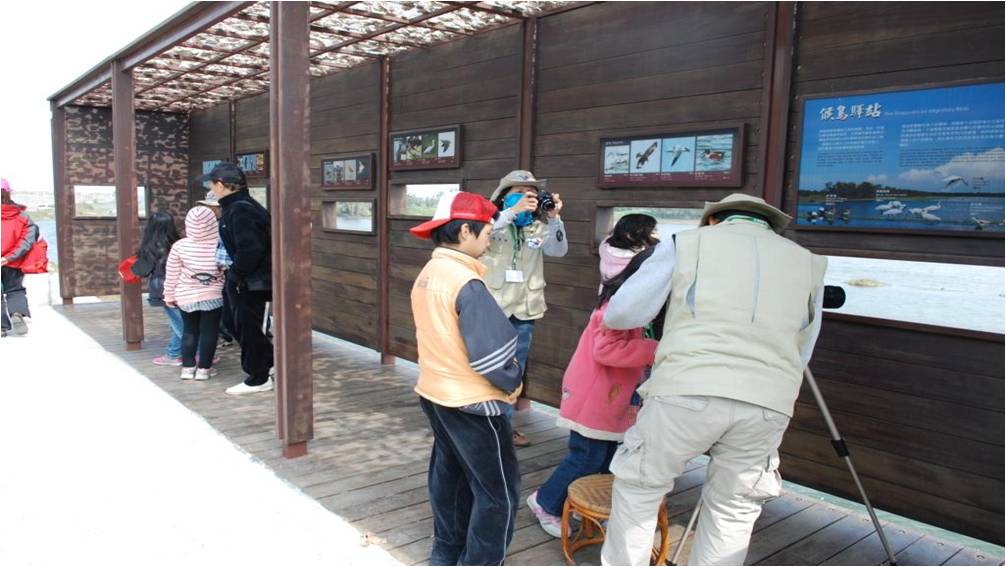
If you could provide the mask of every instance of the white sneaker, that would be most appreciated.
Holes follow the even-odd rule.
[[[218,370],[215,368],[204,369],[199,367],[196,371],[194,378],[195,380],[200,381],[208,380],[211,376],[215,376],[218,374]]]
[[[537,519],[543,530],[549,535],[555,538],[561,538],[561,518],[548,513],[537,503],[537,490],[527,497],[527,503],[530,510]]]
[[[270,376],[265,383],[255,386],[251,386],[247,385],[243,382],[239,383],[234,386],[227,388],[225,392],[232,395],[237,395],[274,390],[274,382],[272,377]]]
[[[15,312],[10,315],[10,320],[12,327],[12,331],[15,336],[25,336],[28,332],[28,325],[23,315]]]
[[[196,376],[196,367],[183,367],[181,371],[180,378],[183,380],[193,380]]]

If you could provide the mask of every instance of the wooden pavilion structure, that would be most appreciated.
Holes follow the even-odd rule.
[[[250,182],[264,189],[273,220],[277,427],[287,458],[305,454],[314,430],[310,331],[318,330],[376,350],[385,364],[417,357],[407,290],[430,251],[406,231],[418,220],[403,203],[411,184],[455,183],[487,195],[510,169],[531,169],[564,196],[570,254],[546,263],[549,312],[537,327],[526,396],[557,405],[562,372],[586,320],[597,284],[596,245],[615,207],[694,207],[736,191],[755,194],[790,212],[797,212],[800,127],[805,99],[839,93],[1003,82],[1004,22],[1001,3],[907,3],[469,2],[364,0],[356,2],[204,2],[192,4],[56,93],[51,99],[61,294],[66,304],[83,295],[121,294],[123,338],[130,349],[144,342],[140,288],[119,283],[114,265],[138,245],[141,212],[135,187],[144,186],[146,209],[183,212],[206,191],[191,182],[210,162],[251,157]],[[871,497],[882,508],[1002,544],[1003,538],[1003,335],[829,313],[811,365],[854,454]],[[599,140],[610,137],[732,128],[740,133],[738,176],[730,184],[625,186],[613,189],[600,182]],[[786,235],[822,254],[1002,266],[1005,252],[1001,235],[793,227]],[[785,478],[850,497],[856,493],[831,447],[813,400],[804,392],[782,448]],[[395,133],[459,131],[456,165],[444,169],[395,167]],[[73,188],[82,185],[115,185],[116,215],[104,218],[79,215]],[[373,164],[370,187],[333,187],[325,177],[326,162],[343,159]],[[344,204],[373,212],[369,230],[332,224]]]

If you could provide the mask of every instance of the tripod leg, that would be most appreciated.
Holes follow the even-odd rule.
[[[671,557],[670,565],[678,565],[678,561],[688,536],[694,528],[702,503],[701,494],[700,497],[696,504],[692,514],[686,527],[677,545],[672,558]]]
[[[809,367],[805,369],[804,374],[825,420],[832,438],[832,444],[838,456],[844,460],[855,483],[888,558],[890,565],[897,565],[896,560],[879,520],[870,501],[854,467],[845,441],[839,433],[811,371]]]

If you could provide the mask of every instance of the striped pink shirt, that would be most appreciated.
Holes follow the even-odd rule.
[[[218,237],[218,222],[213,210],[203,206],[198,206],[189,210],[185,220],[186,237],[176,241],[172,247],[167,260],[164,290],[164,300],[182,306],[202,301],[222,298],[224,275],[217,265],[215,257]]]

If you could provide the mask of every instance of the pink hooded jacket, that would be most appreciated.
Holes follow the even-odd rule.
[[[625,431],[634,424],[638,408],[631,405],[632,395],[641,379],[646,366],[652,365],[658,341],[642,338],[642,329],[601,331],[606,304],[593,312],[563,377],[559,425],[567,427],[590,439],[622,441]]]
[[[218,236],[218,222],[213,210],[203,206],[196,206],[189,210],[185,218],[186,237],[174,242],[167,259],[164,289],[164,301],[177,303],[178,307],[196,303],[200,301],[222,298],[224,275],[215,261]]]

